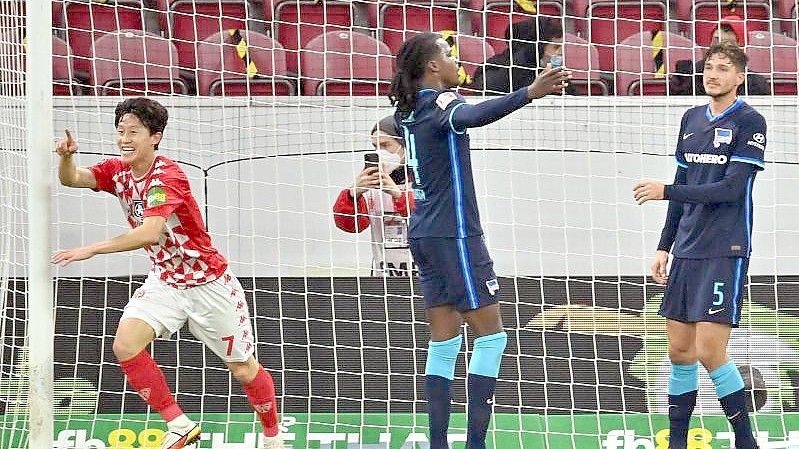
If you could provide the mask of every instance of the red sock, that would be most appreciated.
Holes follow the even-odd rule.
[[[121,369],[127,377],[130,384],[149,405],[154,410],[160,413],[164,420],[168,423],[184,413],[177,404],[168,386],[163,373],[152,358],[147,350],[143,350],[133,358],[120,362]]]
[[[257,375],[251,382],[243,386],[246,393],[253,408],[258,415],[263,427],[263,431],[265,435],[270,437],[278,435],[278,413],[273,380],[270,374],[261,366]]]

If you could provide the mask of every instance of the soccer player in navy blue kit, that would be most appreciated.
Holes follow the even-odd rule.
[[[710,104],[690,109],[683,115],[676,151],[677,172],[672,186],[646,180],[635,186],[634,196],[639,204],[652,200],[669,200],[668,212],[652,268],[653,280],[667,286],[659,313],[666,318],[672,369],[668,387],[671,449],[686,449],[689,423],[696,400],[698,385],[698,361],[708,371],[723,409],[734,430],[736,449],[755,449],[757,445],[750,425],[743,379],[726,350],[731,329],[738,326],[750,254],[753,219],[752,190],[757,172],[765,168],[766,122],[761,114],[737,97],[738,88],[745,80],[746,55],[736,44],[720,42],[706,52],[703,80]],[[670,273],[665,273],[670,250],[674,256]]]
[[[410,248],[418,268],[431,334],[426,365],[426,394],[428,405],[431,449],[446,449],[451,397],[450,386],[454,376],[456,360],[462,344],[461,329],[464,319],[476,336],[468,371],[468,410],[467,449],[484,449],[487,429],[491,417],[494,391],[507,336],[503,330],[497,296],[499,288],[492,262],[483,240],[472,176],[467,128],[487,125],[526,105],[533,99],[562,91],[569,77],[568,71],[547,67],[531,85],[508,95],[470,106],[452,88],[458,85],[458,62],[450,56],[450,46],[438,34],[426,33],[414,37],[404,43],[397,56],[397,71],[393,78],[389,98],[396,107],[395,118],[405,137],[407,166],[412,173],[415,208],[410,218],[409,233]]]

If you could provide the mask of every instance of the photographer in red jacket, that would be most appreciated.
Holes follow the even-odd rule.
[[[371,138],[375,151],[365,154],[364,167],[355,179],[354,185],[341,191],[333,207],[335,224],[338,228],[351,233],[361,232],[371,226],[372,238],[372,266],[371,275],[376,276],[408,276],[416,272],[408,246],[408,218],[413,206],[413,197],[405,165],[405,150],[402,137],[397,127],[393,116],[387,116],[380,120],[372,129]]]

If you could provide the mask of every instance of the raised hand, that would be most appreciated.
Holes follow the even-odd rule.
[[[379,169],[376,167],[367,167],[356,177],[354,189],[355,193],[355,196],[359,196],[368,190],[380,188],[380,178]]]
[[[561,67],[552,68],[551,64],[547,64],[546,69],[541,72],[535,79],[533,83],[528,88],[528,98],[535,99],[543,97],[550,94],[560,94],[564,88],[568,86],[568,82],[571,78],[571,72]]]
[[[56,145],[56,153],[62,157],[66,156],[70,156],[75,153],[78,149],[78,144],[74,139],[71,133],[68,129],[64,129],[65,137],[58,141]]]

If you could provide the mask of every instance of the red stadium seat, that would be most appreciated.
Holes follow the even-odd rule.
[[[53,35],[52,40],[52,48],[53,62],[52,66],[53,78],[53,95],[60,95],[67,96],[72,94],[72,72],[73,74],[72,62],[69,47],[65,41]]]
[[[405,3],[382,2],[379,10],[378,27],[379,39],[386,43],[395,55],[404,41],[421,32],[448,30],[458,31],[458,25],[457,12],[458,4],[456,0],[428,0],[424,2],[417,2],[409,1]]]
[[[574,0],[573,5],[576,15],[587,17],[587,21],[576,21],[577,28],[583,35],[588,37],[591,43],[596,44],[599,55],[600,66],[602,70],[613,71],[614,51],[617,43],[622,41],[631,35],[647,31],[666,29],[667,7],[666,2],[661,0],[626,1],[592,0]]]
[[[776,10],[776,16],[780,24],[780,28],[782,32],[786,33],[790,36],[797,37],[797,32],[796,11],[797,5],[796,0],[775,0]]]
[[[748,68],[751,72],[763,74],[771,83],[774,95],[797,95],[797,60],[799,49],[797,41],[781,34],[759,31],[749,32],[748,43],[746,50],[749,59]]]
[[[278,42],[264,35],[251,31],[242,36],[247,44],[247,57],[257,71],[253,76],[248,75],[247,63],[238,53],[236,39],[226,31],[208,37],[198,45],[197,83],[199,95],[222,96],[289,95],[295,94],[294,84],[286,77],[287,73],[284,49]]]
[[[729,16],[737,16],[743,18],[746,32],[761,30],[767,31],[770,29],[771,11],[769,0],[750,0],[735,2],[730,6],[727,1],[711,0],[677,0],[676,6],[678,19],[680,19],[680,30],[687,32],[691,32],[697,44],[706,47],[710,45],[713,32],[717,29],[721,18]]]
[[[74,56],[74,63],[76,70],[86,72],[90,70],[91,62],[90,60],[94,53],[92,45],[99,37],[108,32],[126,29],[144,30],[142,3],[138,0],[119,0],[111,3],[89,2],[81,2],[68,0],[64,2],[67,32],[67,39]]]
[[[178,50],[180,66],[185,69],[194,69],[196,65],[196,51],[197,43],[214,34],[231,29],[247,30],[248,26],[247,21],[253,17],[253,12],[248,9],[251,3],[246,0],[159,0],[163,8],[168,11],[168,22],[166,32],[172,39]],[[168,6],[164,3],[168,1]]]
[[[502,52],[508,47],[505,38],[506,32],[511,23],[526,20],[533,15],[526,12],[512,0],[471,0],[471,8],[476,11],[472,13],[472,31],[480,35],[483,31],[488,41],[497,52]],[[563,13],[563,1],[538,1],[536,5],[536,13],[543,16],[562,17]]]
[[[298,72],[298,59],[299,50],[318,35],[328,32],[337,31],[348,31],[353,22],[354,10],[351,2],[325,0],[321,2],[313,0],[277,0],[274,14],[275,26],[275,37],[283,46],[286,50],[287,67],[289,71]]]
[[[668,74],[674,73],[677,61],[684,60],[696,61],[702,60],[701,50],[694,47],[694,43],[689,39],[673,33],[666,32],[664,46],[664,63],[668,73],[664,75],[658,75],[652,53],[652,32],[644,32],[629,37],[619,44],[616,53],[617,72],[616,77],[616,95],[663,95],[667,94]]]
[[[26,67],[25,52],[26,48],[20,30],[6,30],[0,30],[0,41],[5,42],[0,47],[0,60],[5,61],[4,70],[0,71],[0,95],[25,95],[25,79]],[[56,36],[52,36],[52,55],[53,95],[72,95],[72,61],[67,43]]]
[[[96,56],[93,69],[90,75],[90,81],[99,95],[130,95],[187,93],[187,85],[180,79],[179,70],[177,65],[178,57],[177,49],[169,40],[153,34],[146,33],[140,30],[123,30],[103,35],[94,43]]]
[[[492,57],[496,54],[493,49],[486,41],[487,40],[475,36],[461,35],[457,37],[458,57],[459,61],[469,76],[473,78],[476,71],[480,66],[484,64],[487,59]],[[460,91],[463,95],[470,95],[474,93],[468,86],[464,86]]]
[[[350,32],[338,31],[322,34],[311,40],[301,52],[301,62],[303,82],[303,94],[308,95],[358,95],[371,96],[387,94],[392,76],[392,66],[393,60],[389,48],[383,43],[365,34]]]
[[[572,34],[565,33],[564,37],[563,52],[563,56],[564,66],[568,68],[572,73],[572,79],[570,83],[574,88],[577,95],[590,95],[595,96],[604,95],[608,95],[607,85],[601,79],[599,67],[599,59],[598,52],[595,46],[591,46],[588,41]]]

